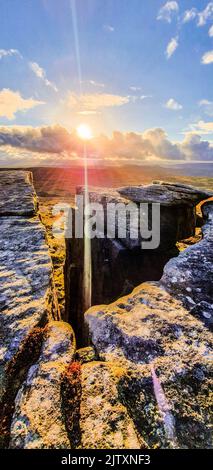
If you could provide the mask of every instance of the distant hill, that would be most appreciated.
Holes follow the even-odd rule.
[[[169,164],[166,162],[159,165],[150,164],[138,165],[88,167],[88,180],[90,185],[116,188],[120,186],[146,184],[156,180],[181,181],[187,184],[191,184],[200,187],[213,188],[213,163],[181,163]],[[71,167],[41,167],[23,168],[33,172],[35,188],[39,196],[48,197],[74,195],[76,186],[84,185],[84,167],[75,165]]]

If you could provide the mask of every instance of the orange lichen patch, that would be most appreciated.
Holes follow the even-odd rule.
[[[195,231],[195,235],[194,236],[182,241],[179,242],[178,241],[176,245],[180,252],[184,250],[190,246],[196,244],[194,243],[198,243],[201,239],[202,241],[202,232],[200,227],[196,227]]]
[[[22,370],[28,365],[35,361],[35,358],[37,358],[40,352],[42,342],[44,338],[45,334],[47,330],[46,326],[42,328],[40,327],[35,327],[31,334],[24,340],[20,349],[13,358],[7,365],[7,372],[9,376],[16,374]]]
[[[66,427],[70,440],[71,448],[75,448],[79,447],[81,440],[81,434],[79,420],[80,422],[80,403],[82,391],[81,382],[81,364],[78,362],[72,362],[68,367],[64,375],[62,382],[62,396],[63,408],[65,420]]]

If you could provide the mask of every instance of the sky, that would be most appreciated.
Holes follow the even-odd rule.
[[[0,165],[13,164],[58,163],[56,153],[61,155],[61,162],[79,160],[82,146],[75,129],[84,122],[90,126],[94,137],[89,144],[90,158],[120,162],[164,160],[213,161],[213,2],[202,0],[184,0],[174,1],[148,0],[0,0]]]

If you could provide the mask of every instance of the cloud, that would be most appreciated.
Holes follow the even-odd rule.
[[[108,32],[114,32],[115,29],[112,25],[106,24],[104,26],[103,24],[103,29]]]
[[[205,9],[199,13],[198,14],[198,23],[197,21],[198,26],[204,26],[207,22],[208,21],[213,19],[213,2],[209,2]]]
[[[131,86],[128,88],[132,91],[137,92],[137,91],[141,91],[141,87],[137,86]]]
[[[208,21],[212,20],[213,18],[213,2],[209,2],[206,7],[202,11],[198,11],[197,8],[194,7],[189,10],[186,10],[183,15],[182,22],[183,24],[195,20],[198,27],[202,27],[206,25]],[[213,52],[212,50],[207,52],[202,56],[201,63],[204,64],[209,64],[213,62]],[[212,25],[209,30],[208,35],[209,33],[209,37],[213,37],[213,25]]]
[[[103,83],[97,82],[94,80],[89,80],[89,83],[94,86],[97,87],[104,88],[105,86],[105,84]]]
[[[58,90],[55,84],[47,79],[45,70],[41,67],[40,67],[38,63],[34,62],[29,62],[28,65],[31,70],[37,77],[43,81],[45,85],[51,88],[56,92],[58,91]],[[4,49],[0,49],[0,60],[5,57],[17,56],[18,57],[22,59],[23,59],[23,57],[20,52],[16,49],[7,49],[9,50]]]
[[[213,37],[213,24],[210,28],[208,33],[210,37]]]
[[[183,17],[183,23],[187,23],[193,20],[197,17],[197,9],[195,8],[191,8],[193,9],[187,10],[185,11]]]
[[[178,145],[171,143],[168,139],[163,129],[151,129],[141,134],[137,134],[133,132],[125,133],[115,131],[111,138],[101,135],[93,139],[88,144],[88,153],[96,154],[101,158],[116,158],[120,160],[130,159],[135,160],[139,159],[144,160],[148,158],[177,159],[183,157]],[[5,126],[0,128],[0,144],[2,147],[7,146],[11,146],[21,150],[25,149],[38,152],[60,153],[67,152],[72,155],[80,157],[82,154],[82,143],[75,131],[69,132],[61,126],[52,126],[40,128],[27,127],[23,126]]]
[[[143,133],[143,139],[149,144],[150,148],[150,152],[152,155],[162,159],[166,159],[177,160],[185,158],[182,153],[181,149],[178,144],[171,142],[168,138],[165,130],[160,128],[155,128],[157,129],[152,129],[148,130]]]
[[[157,20],[161,20],[171,23],[173,17],[177,14],[179,10],[179,6],[177,2],[175,1],[168,1],[165,5],[160,8],[157,18]]]
[[[84,110],[82,111],[78,111],[77,114],[87,116],[87,115],[91,115],[100,114],[100,112],[93,110]]]
[[[53,82],[51,82],[47,79],[45,70],[41,67],[40,67],[38,63],[34,62],[29,62],[29,66],[33,73],[40,79],[41,79],[46,86],[52,88],[56,93],[58,90],[56,86]]]
[[[213,63],[213,50],[207,52],[202,56],[201,63],[207,65]]]
[[[111,163],[112,161],[125,163],[150,161],[155,159],[162,160],[211,160],[213,157],[213,148],[210,142],[206,141],[202,141],[200,136],[193,132],[187,133],[182,142],[180,143],[170,141],[164,129],[158,128],[153,129],[149,129],[142,133],[136,133],[132,132],[124,133],[115,131],[110,138],[105,135],[101,135],[92,139],[88,144],[88,156],[101,162]],[[69,132],[63,127],[58,125],[38,128],[20,126],[6,126],[0,127],[0,158],[2,164],[8,165],[12,164],[29,166],[33,164],[39,165],[44,164],[61,165],[62,163],[69,165],[73,160],[77,160],[81,161],[82,153],[82,143],[75,130]]]
[[[188,10],[187,9],[184,13],[182,22],[185,23],[189,22],[195,19],[197,20],[197,26],[200,27],[205,26],[207,22],[213,19],[213,2],[209,2],[204,10],[198,11],[197,8],[193,7],[192,9]]]
[[[0,49],[0,60],[5,57],[17,56],[18,57],[22,59],[23,58],[20,52],[16,49],[7,49],[9,50],[4,49]]]
[[[151,95],[141,95],[140,98],[140,100],[148,99],[149,98],[153,98],[153,96]]]
[[[77,137],[73,134],[69,133],[66,129],[58,125],[53,126],[39,127],[35,128],[30,126],[6,126],[0,127],[0,141],[1,145],[7,145],[18,148],[24,148],[33,151],[39,152],[60,153],[64,151],[75,151],[78,149],[77,142]]]
[[[8,119],[11,120],[15,118],[15,114],[20,111],[26,111],[33,108],[38,105],[45,104],[44,102],[36,100],[32,98],[26,99],[21,96],[20,92],[15,92],[9,89],[2,89],[0,92],[0,117],[3,117]]]
[[[199,104],[200,107],[202,107],[206,115],[207,114],[209,116],[213,116],[213,101],[208,101],[210,100],[202,99],[204,100],[200,100],[198,104]]]
[[[177,48],[179,44],[178,39],[178,37],[173,37],[175,38],[172,38],[170,42],[168,44],[166,50],[166,55],[167,59],[170,59],[172,55],[173,55]]]
[[[78,95],[74,93],[69,93],[66,101],[66,105],[71,108],[79,112],[86,111],[95,111],[99,110],[103,108],[121,106],[126,104],[130,101],[130,97],[110,94],[104,93],[86,94]]]
[[[182,144],[182,149],[185,154],[185,156],[187,160],[208,161],[212,161],[213,159],[213,148],[212,144],[208,141],[205,141],[201,140],[201,136],[193,133],[188,133],[185,137],[185,138]]]
[[[184,107],[182,105],[178,103],[175,99],[171,98],[170,98],[165,105],[169,110],[176,111],[180,110]]]
[[[209,134],[213,134],[213,122],[206,122],[202,120],[201,120],[196,123],[192,124],[189,126],[191,130],[195,133],[202,134],[200,135]]]

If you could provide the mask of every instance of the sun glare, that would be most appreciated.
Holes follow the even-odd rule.
[[[77,133],[79,137],[83,140],[90,140],[92,137],[92,132],[90,127],[86,124],[81,124],[77,129]]]

